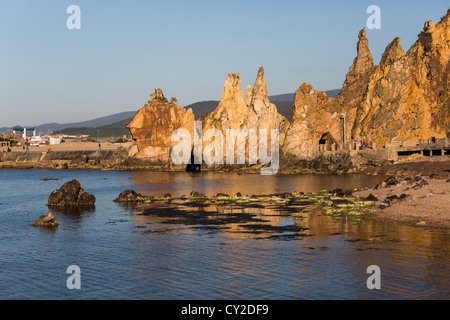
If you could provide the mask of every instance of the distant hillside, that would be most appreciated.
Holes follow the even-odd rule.
[[[92,138],[96,138],[98,137],[102,138],[115,137],[121,137],[124,135],[129,135],[130,133],[127,127],[126,127],[128,123],[132,120],[132,118],[128,118],[109,125],[93,127],[81,127],[65,128],[61,130],[54,132],[56,134],[79,135],[88,135]]]
[[[276,105],[279,113],[283,115],[291,121],[292,119],[292,107],[294,99],[294,93],[285,94],[269,96],[269,100]],[[220,101],[210,100],[212,101],[203,101],[194,103],[187,106],[184,108],[192,108],[196,119],[199,119],[203,113],[208,113],[213,111],[218,105]],[[338,89],[333,90],[325,91],[329,97],[337,97],[342,90]]]
[[[272,101],[288,101],[293,102],[295,93],[287,93],[289,94],[285,94],[269,96],[269,99]],[[327,93],[329,97],[337,97],[341,91],[341,89],[335,89],[326,91],[323,92]]]
[[[38,132],[41,132],[45,134],[50,132],[59,131],[68,128],[94,127],[98,127],[110,125],[117,123],[123,120],[132,118],[136,113],[136,111],[128,111],[115,114],[86,121],[71,123],[60,124],[58,123],[48,123],[40,125],[34,126],[28,126],[29,128],[31,127],[35,128]],[[0,132],[12,132],[13,127],[4,127],[0,128]]]
[[[200,101],[202,102],[197,102],[189,105],[185,107],[187,109],[192,108],[193,112],[195,116],[195,119],[199,119],[203,113],[208,113],[213,111],[218,105],[220,101]]]
[[[332,89],[334,90],[329,90],[324,92],[327,93],[329,97],[334,97],[334,98],[338,97],[341,91],[341,89]]]
[[[276,105],[278,112],[284,116],[291,122],[292,120],[292,114],[293,100],[291,101],[276,101],[270,100],[272,103]]]
[[[294,93],[287,93],[289,94],[284,94],[269,96],[269,100],[272,101],[288,101],[293,102],[294,100]]]

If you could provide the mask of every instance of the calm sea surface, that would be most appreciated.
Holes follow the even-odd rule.
[[[0,299],[446,299],[450,299],[449,236],[445,233],[383,223],[375,220],[333,222],[330,217],[310,214],[302,219],[294,219],[291,215],[295,208],[286,211],[270,206],[230,207],[159,203],[150,205],[126,206],[113,202],[122,190],[131,189],[150,195],[162,195],[168,192],[175,196],[188,195],[193,189],[211,196],[218,193],[267,194],[295,191],[316,192],[325,189],[374,187],[382,178],[363,176],[273,176],[203,173],[197,174],[177,173],[122,172],[44,170],[0,170]],[[94,194],[97,198],[95,209],[88,211],[52,211],[61,224],[55,230],[30,226],[33,221],[50,211],[46,204],[49,194],[71,179],[77,179],[87,192]],[[366,285],[367,267],[375,264],[381,269],[381,290],[369,290]],[[81,271],[81,290],[69,290],[66,285],[69,275],[66,271],[69,265],[78,265]],[[60,180],[43,181],[44,176]]]

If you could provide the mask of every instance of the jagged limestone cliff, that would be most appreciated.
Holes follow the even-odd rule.
[[[347,75],[340,94],[337,98],[329,98],[326,93],[314,90],[311,85],[303,83],[295,93],[292,124],[278,112],[276,106],[269,101],[263,68],[259,69],[254,86],[246,86],[245,98],[241,89],[240,74],[232,73],[226,77],[221,101],[214,111],[201,117],[202,126],[200,130],[203,137],[206,132],[216,129],[225,139],[228,130],[253,131],[279,129],[279,144],[283,158],[312,160],[321,149],[335,148],[348,150],[355,140],[365,140],[368,146],[382,147],[387,142],[397,140],[440,138],[448,136],[450,115],[449,82],[450,65],[449,10],[437,25],[430,21],[425,23],[424,30],[418,35],[418,39],[405,54],[400,38],[396,38],[387,46],[379,64],[375,66],[369,48],[365,28],[358,33],[357,54]],[[142,108],[128,126],[135,141],[129,155],[164,162],[170,161],[171,135],[175,129],[184,128],[194,134],[194,116],[192,112],[167,101],[160,90],[156,90],[148,104]],[[250,144],[247,135],[245,164],[249,162],[249,155],[256,152],[255,146]],[[226,163],[227,141],[223,140],[222,148],[223,163]],[[214,137],[207,137],[200,150],[208,147],[208,142],[216,141]],[[235,156],[237,145],[228,146]]]
[[[449,66],[449,27],[450,9],[437,25],[430,21],[426,23],[423,31],[419,34],[418,39],[405,55],[399,38],[394,39],[386,48],[379,65],[373,67],[373,60],[369,50],[365,30],[360,31],[357,46],[357,56],[349,70],[340,95],[336,99],[328,98],[325,93],[316,91],[310,86],[304,84],[296,91],[293,109],[293,122],[288,132],[283,151],[284,156],[302,159],[311,159],[317,154],[319,141],[334,142],[343,147],[345,121],[345,149],[350,148],[353,140],[365,140],[368,146],[382,147],[386,142],[412,139],[445,138],[450,131]]]
[[[446,16],[435,26],[432,20],[426,23],[423,31],[419,34],[418,39],[405,55],[399,38],[394,39],[387,47],[379,64],[370,77],[367,91],[359,108],[352,133],[355,138],[366,138],[381,146],[387,141],[396,140],[439,138],[445,138],[449,131],[449,110],[450,106],[449,95],[449,61],[450,49],[449,26],[450,9]]]
[[[300,159],[311,158],[318,152],[318,145],[323,136],[326,139],[328,134],[337,138],[341,135],[340,126],[340,108],[338,98],[329,98],[327,94],[323,92],[315,91],[311,85],[303,83],[295,93],[293,111],[293,121],[287,133],[285,143],[283,147],[283,153],[293,156]],[[327,141],[329,145],[336,141]]]
[[[237,143],[227,145],[225,139],[227,135],[227,130],[241,131],[246,134],[251,130],[255,130],[258,139],[260,139],[260,130],[266,130],[269,137],[272,129],[279,129],[279,141],[281,146],[284,142],[287,130],[290,124],[286,117],[278,113],[276,106],[268,100],[267,84],[264,79],[264,69],[261,67],[258,72],[254,87],[247,86],[245,99],[241,90],[241,80],[239,74],[233,73],[229,74],[225,81],[224,88],[221,100],[217,108],[212,112],[203,116],[200,120],[203,125],[203,135],[210,129],[215,129],[219,130],[224,138],[223,151],[224,163],[226,163],[227,146],[229,149],[227,154],[234,154],[236,159],[237,151]],[[255,155],[257,151],[257,144],[249,143],[248,136],[246,139],[246,159],[245,163],[249,163],[249,154]],[[270,154],[270,140],[268,140],[268,148],[267,150]]]

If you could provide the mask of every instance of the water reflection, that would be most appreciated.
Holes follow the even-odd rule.
[[[220,192],[233,195],[239,192],[243,195],[250,195],[254,194],[258,195],[279,193],[296,191],[303,192],[317,192],[324,189],[328,190],[332,190],[337,188],[348,189],[368,187],[373,187],[384,179],[378,176],[356,175],[280,175],[264,176],[257,174],[219,173],[215,172],[202,172],[198,173],[176,172],[149,172],[142,171],[131,173],[130,181],[135,187],[137,192],[150,195],[161,195],[168,193],[179,197],[183,195],[189,195],[192,190],[196,190],[209,196],[213,196]]]
[[[175,201],[170,203],[155,203],[135,206],[131,217],[135,228],[134,232],[140,234],[139,250],[153,250],[145,245],[163,245],[166,258],[158,262],[161,267],[171,265],[174,254],[177,261],[183,260],[183,268],[207,268],[196,265],[201,261],[214,261],[214,271],[203,269],[205,274],[197,274],[188,283],[194,287],[203,281],[202,293],[191,290],[193,296],[204,297],[205,292],[213,298],[223,298],[241,296],[246,299],[259,298],[280,299],[292,297],[325,298],[349,297],[361,299],[395,297],[412,298],[448,295],[450,286],[448,265],[449,257],[447,250],[448,235],[406,226],[398,226],[367,218],[357,222],[347,219],[336,221],[329,217],[315,212],[307,212],[297,215],[305,207],[301,205],[253,204],[249,205],[219,204],[211,202],[197,203]],[[371,264],[379,265],[383,273],[383,291],[360,290],[367,278],[366,269]],[[180,290],[184,287],[178,283],[171,290]],[[211,247],[205,251],[205,239]],[[173,246],[168,250],[168,240]],[[143,241],[148,236],[151,242]]]
[[[249,203],[240,205],[233,202],[194,202],[179,200],[165,202],[154,202],[150,204],[141,204],[121,205],[133,212],[133,218],[136,223],[145,223],[147,228],[150,225],[165,224],[168,231],[171,226],[177,226],[181,225],[196,229],[217,227],[216,229],[228,235],[235,236],[239,234],[238,238],[246,238],[253,235],[269,235],[275,233],[301,232],[302,235],[307,236],[325,237],[341,235],[347,235],[356,238],[350,243],[367,243],[371,244],[391,242],[395,243],[404,241],[432,248],[441,248],[441,251],[447,251],[448,239],[446,234],[438,232],[424,230],[407,226],[400,226],[378,221],[372,217],[362,218],[362,221],[354,221],[348,215],[337,222],[326,215],[316,212],[302,211],[307,206],[298,204],[285,204],[281,205],[266,203]]]
[[[89,207],[64,207],[48,206],[49,211],[53,213],[55,216],[61,226],[68,225],[72,228],[80,228],[88,217],[92,217],[95,212],[95,207],[87,208]]]
[[[267,194],[298,191],[307,193],[324,189],[370,187],[383,178],[362,176],[290,176],[264,177],[258,175],[217,174],[205,172],[192,176],[188,173],[104,172],[91,171],[59,172],[60,183],[76,179],[97,197],[95,211],[54,211],[46,206],[47,198],[56,186],[42,182],[43,175],[52,176],[50,172],[38,170],[22,171],[0,171],[1,211],[0,236],[3,241],[0,278],[0,283],[9,284],[0,290],[0,298],[93,299],[356,299],[435,299],[450,298],[448,239],[446,234],[370,220],[355,221],[342,219],[334,222],[331,217],[310,212],[298,214],[305,205],[279,205],[272,203],[233,204],[226,206],[216,203],[157,203],[127,206],[112,201],[126,188],[150,195],[162,195],[168,192],[175,196],[188,195],[193,189],[211,196],[218,193]],[[82,269],[82,290],[78,292],[67,290],[65,267],[77,263]],[[379,265],[382,272],[382,290],[374,291],[366,289],[367,267],[373,264]],[[61,224],[54,231],[30,226],[32,221],[52,210]]]

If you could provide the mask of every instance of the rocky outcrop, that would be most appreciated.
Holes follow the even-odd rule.
[[[449,23],[450,9],[446,16],[436,25],[431,21],[425,23],[424,30],[419,34],[418,39],[405,55],[399,38],[394,39],[387,47],[380,63],[376,68],[370,78],[367,92],[360,106],[352,133],[355,138],[364,137],[380,146],[389,140],[427,139],[431,137],[445,138],[450,131],[449,122],[450,118],[449,81],[450,66],[449,61],[450,52]]]
[[[357,55],[352,64],[347,75],[340,94],[338,98],[341,106],[341,112],[345,114],[346,128],[350,128],[346,132],[346,141],[351,141],[352,140],[351,130],[355,122],[357,111],[363,99],[368,87],[370,77],[374,70],[374,66],[373,59],[368,46],[368,38],[367,40],[365,29],[363,29],[359,32],[357,46]]]
[[[51,227],[55,227],[59,225],[59,223],[58,221],[50,211],[46,216],[42,216],[37,220],[32,223],[32,226]]]
[[[234,154],[233,164],[238,163],[236,156],[239,136],[230,138],[235,142],[228,145],[226,138],[229,130],[244,132],[245,143],[245,164],[250,162],[250,155],[256,154],[259,143],[251,145],[247,134],[253,130],[258,134],[263,128],[270,134],[271,129],[279,129],[279,145],[281,149],[281,162],[304,161],[314,160],[322,150],[337,149],[347,151],[355,147],[354,140],[365,140],[367,146],[381,148],[386,142],[413,139],[444,138],[450,134],[449,63],[450,50],[449,27],[450,9],[437,25],[428,20],[418,39],[406,53],[402,47],[400,38],[395,38],[386,48],[378,65],[374,65],[365,29],[360,30],[356,47],[357,54],[348,72],[340,94],[337,98],[328,97],[326,93],[314,90],[311,85],[304,83],[297,89],[293,104],[292,124],[278,112],[276,106],[269,101],[263,67],[259,70],[253,87],[246,86],[244,98],[239,74],[231,73],[226,78],[220,103],[213,112],[201,115],[202,151],[211,146],[212,142],[217,143],[215,136],[205,138],[205,133],[213,129],[223,137],[222,144],[217,146],[222,152],[222,161],[214,158],[214,163],[229,164],[226,154]],[[128,126],[135,142],[128,155],[145,159],[159,163],[170,163],[171,133],[180,127],[193,133],[195,120],[192,112],[167,101],[161,90],[157,89],[151,96],[151,100],[137,114]],[[342,167],[348,167],[344,158]],[[261,140],[261,134],[255,140]]]
[[[130,202],[137,202],[142,200],[143,198],[144,200],[144,196],[139,193],[138,193],[133,190],[123,190],[119,195],[114,201],[117,202],[127,203]]]
[[[154,93],[150,95],[151,100],[149,101],[160,102],[168,102],[167,98],[164,95],[161,89],[158,88],[157,90],[156,88]]]
[[[151,98],[146,105],[139,110],[135,116],[127,126],[131,133],[134,141],[132,146],[129,151],[130,156],[150,161],[156,163],[166,164],[170,163],[170,153],[172,145],[172,133],[177,129],[186,129],[190,132],[193,132],[195,118],[192,109],[186,109],[172,102],[168,102],[160,89],[156,89],[154,93],[150,95]]]
[[[287,130],[290,124],[286,117],[278,113],[276,106],[268,100],[267,85],[264,79],[264,69],[261,67],[258,72],[254,87],[247,86],[245,99],[241,89],[241,82],[240,75],[235,73],[228,74],[224,84],[224,88],[221,100],[217,108],[209,114],[203,115],[201,119],[203,125],[202,134],[211,129],[216,129],[220,131],[223,137],[227,136],[227,130],[241,131],[247,133],[251,130],[255,130],[258,139],[260,139],[259,130],[265,129],[270,137],[271,129],[279,129],[279,136],[280,146],[284,143]],[[249,154],[254,154],[257,150],[256,144],[252,144],[249,149],[249,140],[246,136],[246,163],[248,163]],[[227,146],[224,138],[223,145],[223,163],[226,163]],[[237,155],[237,142],[233,149],[229,149],[229,154]],[[268,152],[270,152],[270,143],[268,143]],[[234,163],[238,162],[235,155]],[[229,144],[227,148],[231,148]]]
[[[430,21],[426,23],[417,40],[405,55],[400,38],[395,38],[386,48],[379,65],[374,66],[364,28],[358,33],[357,56],[349,70],[340,95],[336,99],[328,98],[325,93],[315,91],[311,86],[304,84],[296,91],[293,109],[293,122],[288,132],[286,141],[282,153],[288,157],[300,159],[313,159],[317,154],[319,140],[323,143],[335,142],[348,151],[353,140],[365,140],[368,146],[383,147],[386,142],[413,139],[444,138],[450,133],[449,64],[450,49],[449,28],[450,9],[437,25]]]
[[[49,206],[62,207],[93,207],[96,200],[95,196],[84,191],[80,184],[78,180],[73,180],[66,183],[59,189],[53,191],[49,197],[47,205]]]
[[[303,83],[295,93],[293,109],[293,120],[292,124],[287,132],[287,137],[283,149],[284,157],[289,157],[301,159],[311,159],[318,151],[319,143],[323,139],[323,144],[330,148],[334,148],[335,138],[339,138],[341,134],[340,125],[340,109],[338,100],[335,98],[329,98],[327,94],[323,92],[315,91],[310,84]]]
[[[293,120],[288,132],[285,145],[283,147],[283,159],[291,163],[297,159],[303,159],[312,160],[322,150],[347,149],[344,143],[352,140],[351,131],[354,124],[357,112],[368,86],[370,76],[374,69],[372,56],[369,49],[365,29],[359,31],[357,46],[357,55],[347,75],[340,94],[337,98],[329,98],[325,92],[315,91],[312,86],[304,83],[299,87],[295,94],[293,109]]]

